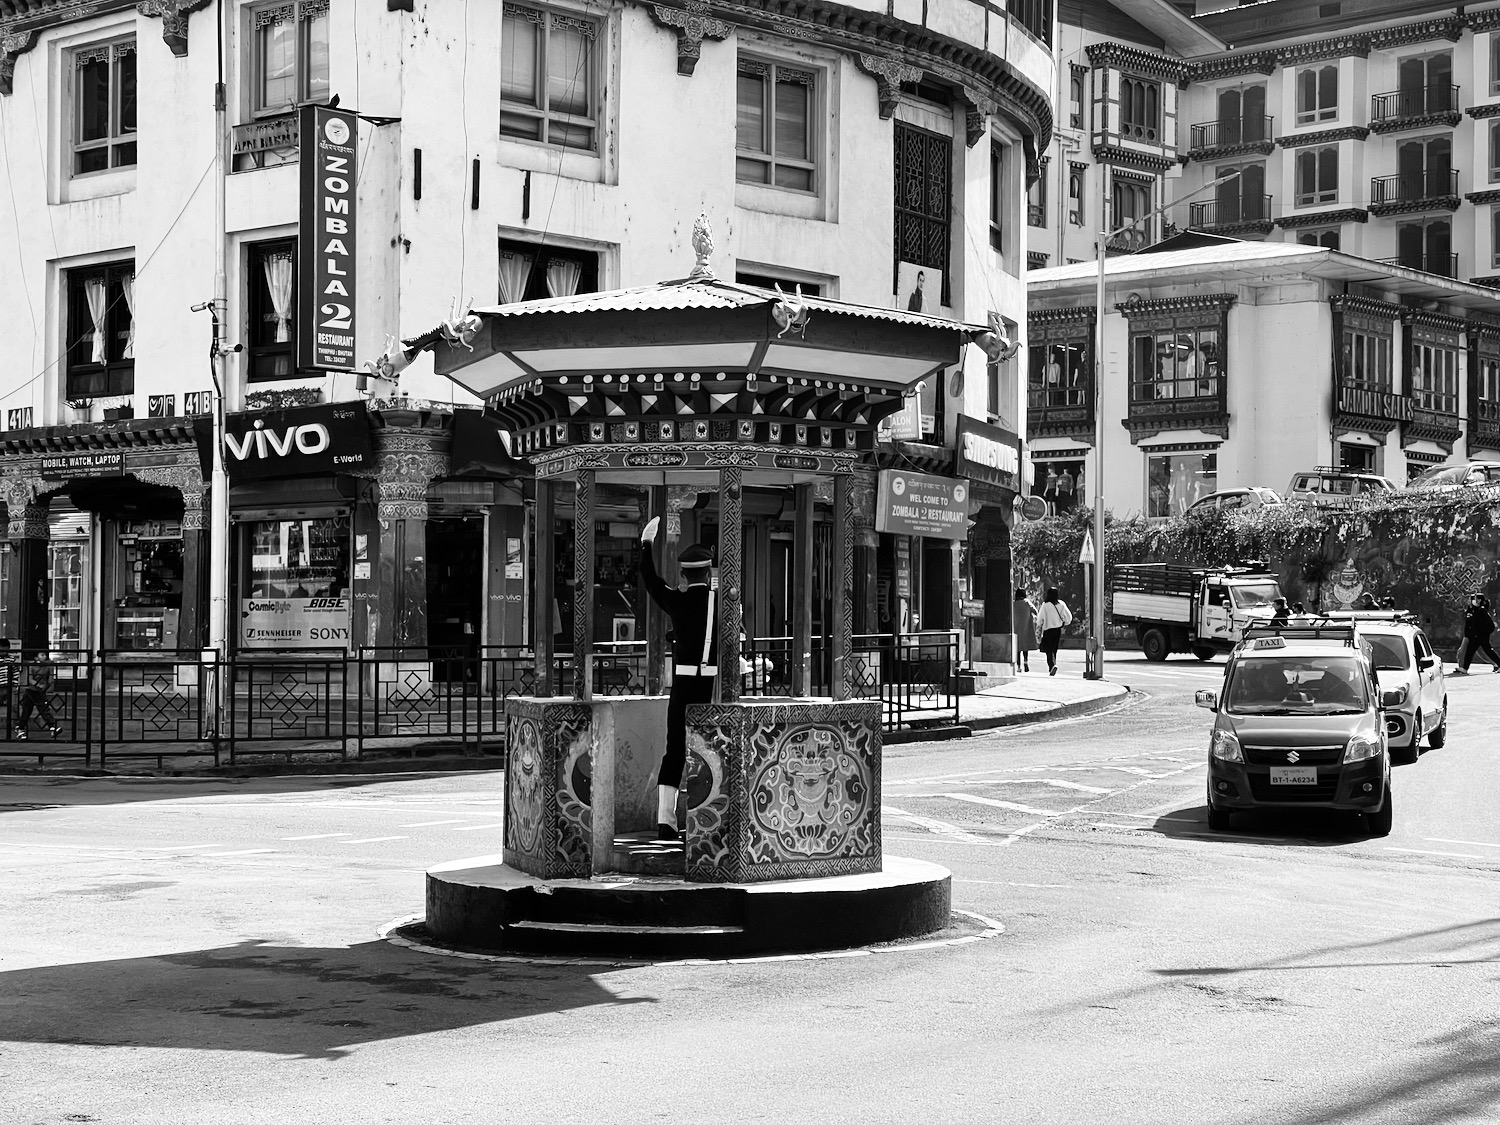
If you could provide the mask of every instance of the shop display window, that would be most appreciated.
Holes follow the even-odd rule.
[[[1193,502],[1217,490],[1217,454],[1213,452],[1188,452],[1148,456],[1148,480],[1147,517],[1181,516]]]
[[[90,560],[89,543],[86,537],[78,541],[50,542],[48,548],[48,581],[49,585],[48,626],[49,649],[54,653],[77,653],[87,648],[87,628]]]
[[[181,522],[176,520],[150,520],[120,523],[114,578],[116,648],[133,651],[176,650],[179,646],[179,622],[182,605],[184,570]]]
[[[350,520],[347,513],[321,517],[247,522],[243,530],[244,576],[241,599],[241,646],[247,648],[272,649],[348,648],[350,633]]]

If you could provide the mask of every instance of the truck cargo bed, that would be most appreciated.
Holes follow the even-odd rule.
[[[1190,622],[1193,602],[1189,595],[1155,594],[1120,590],[1117,586],[1112,599],[1112,614],[1116,621],[1133,618],[1154,621],[1186,624]]]

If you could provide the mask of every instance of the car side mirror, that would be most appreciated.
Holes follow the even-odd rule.
[[[1402,706],[1406,698],[1406,693],[1404,689],[1385,690],[1380,693],[1380,708],[1385,709],[1394,709]]]
[[[1432,668],[1437,664],[1438,658],[1435,656],[1426,656],[1418,659],[1418,667],[1424,670]]]
[[[1218,697],[1216,692],[1212,690],[1200,689],[1195,692],[1194,699],[1196,706],[1216,712],[1218,708]]]

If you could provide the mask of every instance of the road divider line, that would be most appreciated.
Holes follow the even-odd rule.
[[[995,808],[1048,817],[1053,817],[1061,814],[1051,810],[965,793],[949,793],[941,795],[953,800]]]
[[[401,835],[388,836],[356,839],[348,840],[341,840],[340,843],[348,845],[364,844],[376,842],[382,842],[407,839],[408,837]]]
[[[503,823],[498,823],[494,824],[489,824],[460,827],[452,829],[454,831],[468,831],[488,829],[498,829],[503,827]]]
[[[952,824],[931,818],[921,816],[890,806],[882,805],[882,815],[899,817],[927,830],[933,834],[984,846],[999,846],[1001,842],[997,840],[990,840],[963,830]]]
[[[1477,853],[1457,853],[1441,851],[1393,847],[1388,847],[1384,850],[1394,852],[1453,858],[1466,858],[1481,859],[1485,857]]]
[[[250,849],[225,852],[216,852],[204,853],[203,858],[221,858],[235,856],[258,854],[267,854],[273,852],[275,849],[264,848],[260,849]]]
[[[1491,848],[1500,848],[1500,844],[1455,839],[1439,838],[1424,838],[1428,842],[1434,842]]]
[[[459,824],[463,823],[463,818],[458,819],[449,819],[434,821],[413,823],[397,826],[406,829],[411,829],[446,825]]]
[[[280,838],[285,842],[325,839],[348,836],[352,833],[343,832],[338,833],[329,833],[305,835]]]

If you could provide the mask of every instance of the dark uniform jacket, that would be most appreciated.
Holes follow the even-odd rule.
[[[1483,640],[1487,639],[1495,629],[1493,618],[1487,610],[1479,606],[1471,606],[1466,610],[1465,621],[1465,635]]]
[[[674,634],[673,663],[680,665],[700,665],[703,661],[705,629],[708,614],[709,588],[707,584],[689,586],[685,592],[667,585],[655,568],[654,545],[647,545],[642,552],[641,573],[648,595],[670,616]],[[717,629],[715,629],[707,663],[713,668],[717,668],[718,654]]]

